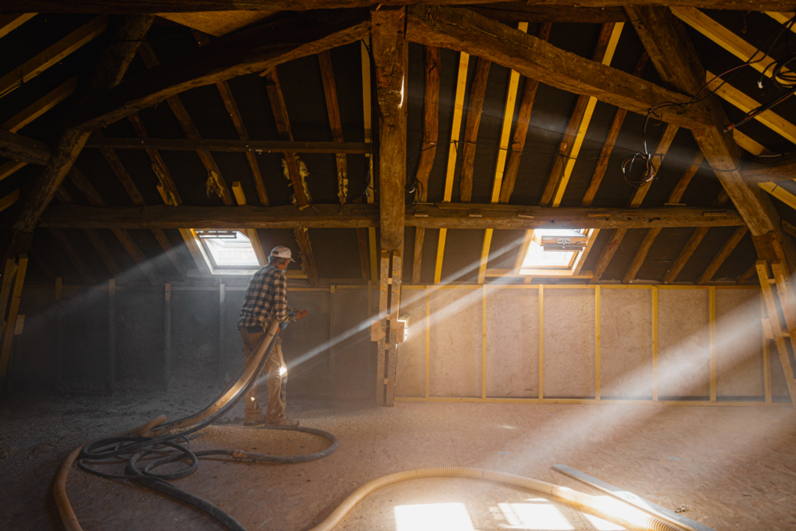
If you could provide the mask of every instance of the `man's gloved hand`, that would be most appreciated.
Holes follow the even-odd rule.
[[[296,316],[296,320],[300,320],[304,318],[307,314],[308,313],[307,310],[301,310],[297,312]]]

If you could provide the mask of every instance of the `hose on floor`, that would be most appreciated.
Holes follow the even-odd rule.
[[[63,462],[56,475],[53,490],[60,515],[67,531],[83,531],[68,499],[66,485],[69,473],[76,460],[82,470],[107,478],[133,480],[147,487],[190,504],[212,516],[231,531],[247,531],[230,515],[208,501],[178,488],[169,481],[186,477],[196,470],[199,458],[213,456],[229,457],[235,460],[266,463],[301,463],[326,457],[338,448],[338,440],[333,434],[313,428],[256,426],[252,429],[273,429],[302,432],[326,438],[332,444],[322,451],[297,456],[277,456],[235,450],[215,449],[194,452],[189,448],[190,440],[198,436],[197,432],[215,422],[231,409],[256,381],[270,354],[278,331],[278,325],[273,323],[267,334],[241,369],[242,375],[231,383],[211,405],[196,414],[167,423],[163,414],[141,426],[112,437],[95,440],[73,450]],[[501,483],[544,493],[595,509],[607,515],[656,531],[682,531],[667,522],[642,513],[620,501],[604,497],[595,497],[564,487],[516,475],[482,469],[458,467],[416,469],[383,476],[364,484],[348,497],[323,521],[310,531],[330,531],[365,497],[383,487],[408,480],[428,478],[469,478]],[[107,474],[88,466],[92,464],[120,462],[127,462],[125,475]],[[185,463],[181,469],[167,473],[154,472],[159,467],[176,462]],[[142,466],[140,462],[150,456],[160,456]]]

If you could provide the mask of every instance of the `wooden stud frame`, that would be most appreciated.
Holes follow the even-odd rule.
[[[463,284],[459,285],[414,285],[402,287],[408,290],[423,290],[426,303],[425,374],[425,396],[417,397],[395,396],[393,401],[400,402],[513,403],[598,404],[642,404],[676,406],[711,406],[752,407],[756,406],[789,407],[788,403],[772,402],[770,379],[770,366],[765,338],[762,351],[764,395],[760,401],[717,401],[716,290],[759,289],[755,286],[714,286],[684,285],[666,286],[634,285],[603,285],[565,284],[481,285]],[[702,400],[659,400],[658,385],[658,290],[707,290],[709,295],[710,347],[710,394]],[[595,398],[576,399],[572,398],[545,398],[544,389],[544,305],[545,291],[552,289],[594,289],[595,296]],[[651,312],[652,320],[651,335],[652,395],[649,400],[603,399],[601,387],[601,296],[604,289],[638,289],[651,291]],[[536,398],[517,398],[489,397],[487,390],[487,317],[489,291],[502,289],[537,290],[539,328],[538,341],[538,394]],[[431,329],[432,324],[431,307],[431,296],[434,291],[451,289],[466,290],[481,290],[482,328],[481,367],[481,384],[480,397],[430,397]]]

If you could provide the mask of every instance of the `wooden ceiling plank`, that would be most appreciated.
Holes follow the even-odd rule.
[[[462,51],[460,55],[454,104],[450,142],[448,149],[448,157],[443,202],[451,202],[459,140],[461,132],[461,126],[464,104],[464,98],[467,87],[467,78],[470,55]],[[443,227],[439,232],[435,266],[434,283],[438,284],[441,280],[441,273],[443,264],[447,230]]]
[[[692,129],[693,134],[703,154],[754,236],[774,235],[762,258],[774,259],[776,255],[775,245],[782,246],[790,268],[796,268],[796,246],[782,234],[779,216],[770,199],[763,191],[746,183],[739,169],[741,151],[731,136],[721,130],[728,121],[717,97],[711,96],[700,104],[714,117],[708,127]],[[706,73],[682,23],[667,8],[627,6],[626,11],[657,70],[664,84],[684,92],[694,94],[703,87]]]
[[[439,127],[439,106],[440,84],[441,56],[439,48],[426,46],[424,50],[425,54],[424,63],[424,96],[423,119],[423,137],[419,162],[415,180],[418,187],[417,198],[418,202],[426,202],[428,197],[428,181],[434,162],[437,150]],[[416,285],[421,283],[422,254],[425,232],[424,228],[416,228],[414,242],[414,249],[412,275],[412,283]]]
[[[8,94],[39,75],[53,65],[59,62],[104,32],[108,23],[108,18],[104,16],[98,16],[13,70],[4,76],[0,77],[0,97]]]
[[[470,91],[470,96],[467,109],[466,122],[462,147],[462,156],[460,180],[460,202],[470,202],[472,197],[473,173],[477,139],[486,91],[491,61],[478,57],[476,63],[475,73]]]
[[[747,227],[738,227],[728,240],[722,247],[710,263],[706,269],[698,279],[696,284],[704,285],[710,282],[717,271],[735,249],[748,231]]]
[[[16,132],[73,94],[77,87],[77,82],[78,78],[75,76],[62,84],[5,122],[0,128],[5,129],[12,132]]]
[[[650,229],[638,249],[623,279],[624,283],[632,283],[635,279],[638,272],[646,259],[648,253],[661,230],[662,229]],[[704,160],[704,156],[698,152],[693,161],[676,185],[669,197],[668,203],[673,204],[679,203],[687,187],[700,167]]]
[[[45,165],[50,157],[50,153],[49,146],[41,142],[13,133],[0,129],[0,157],[4,157],[21,162],[41,165]]]
[[[539,205],[546,206],[552,202],[553,206],[559,206],[562,199],[572,171],[587,131],[597,100],[592,96],[581,95],[578,99],[564,135],[561,142]],[[608,66],[612,59],[625,23],[609,23],[603,24],[593,56],[592,60]]]
[[[582,201],[582,206],[586,207],[591,206],[601,183],[607,170],[610,160],[611,154],[615,145],[627,114],[627,110],[620,108],[617,110],[609,130],[588,188]],[[633,75],[637,77],[642,76],[649,57],[647,53],[643,52],[636,64]]]
[[[34,17],[38,13],[17,13],[15,14],[0,15],[0,38],[5,36],[15,29]]]
[[[86,285],[96,285],[97,281],[96,278],[82,258],[79,253],[72,245],[65,233],[60,228],[50,228],[48,229],[65,250],[70,260],[76,268],[81,277]]]
[[[241,31],[215,40],[206,46],[196,49],[191,56],[163,64],[121,84],[118,88],[97,99],[95,105],[81,113],[75,118],[75,124],[82,129],[95,130],[191,88],[215,83],[243,75],[265,71],[285,62],[315,54],[324,50],[358,41],[369,33],[370,25],[367,10],[342,10],[304,13]]]
[[[374,205],[334,205],[315,204],[312,209],[300,210],[295,206],[263,207],[246,206],[240,207],[150,206],[146,207],[104,208],[77,206],[53,206],[42,219],[43,226],[66,228],[86,228],[171,229],[189,227],[197,229],[278,229],[303,227],[308,228],[365,228],[379,226],[379,209]],[[448,203],[410,208],[405,217],[405,225],[426,228],[485,229],[586,228],[609,229],[639,229],[650,228],[743,226],[744,222],[737,212],[723,208],[671,207],[644,209],[603,209],[576,207],[561,207],[557,208],[504,205],[499,210],[490,204],[470,204],[472,209],[447,208]],[[470,217],[471,212],[478,212],[480,217]]]
[[[513,192],[527,136],[528,128],[539,84],[538,80],[526,78],[523,90],[514,133],[510,147],[509,157],[504,174],[500,193],[499,202],[508,203]],[[537,37],[547,42],[552,27],[552,23],[545,23],[540,25],[537,31]]]
[[[498,22],[492,21],[465,9],[423,5],[407,7],[409,40],[420,44],[446,47],[478,56],[565,91],[596,97],[599,101],[644,114],[651,108],[666,103],[686,103],[691,97],[668,90],[627,73],[575,55]],[[715,116],[707,105],[697,104],[686,108],[676,105],[661,107],[658,111],[663,121],[691,129],[715,125]]]

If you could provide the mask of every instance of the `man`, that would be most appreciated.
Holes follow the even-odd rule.
[[[244,358],[248,358],[265,336],[270,324],[274,320],[280,323],[299,320],[306,316],[307,310],[298,311],[288,305],[286,279],[284,272],[292,260],[290,248],[283,246],[276,246],[271,252],[266,266],[257,271],[249,282],[241,312],[238,327],[243,343]],[[266,424],[280,426],[298,426],[298,421],[289,421],[285,416],[285,410],[287,371],[281,348],[281,339],[278,335],[274,340],[274,346],[262,372],[267,372],[268,404],[265,417],[263,415],[257,399],[259,383],[254,384],[246,397],[245,418],[245,425]]]

